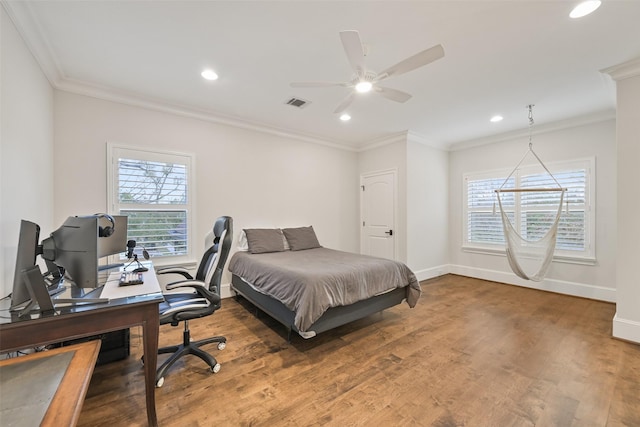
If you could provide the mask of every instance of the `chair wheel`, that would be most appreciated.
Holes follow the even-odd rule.
[[[225,342],[222,342],[218,343],[218,347],[217,345],[218,350],[222,350],[226,348],[226,344]]]
[[[215,373],[219,372],[219,371],[221,367],[222,366],[218,363],[217,363],[212,367],[210,368],[213,373]]]
[[[160,377],[162,378],[157,379],[156,383],[156,387],[158,388],[162,387],[162,386],[164,383],[164,377]]]

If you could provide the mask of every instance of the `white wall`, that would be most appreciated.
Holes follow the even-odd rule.
[[[545,163],[580,158],[595,157],[597,175],[595,204],[596,214],[596,265],[587,265],[553,262],[546,280],[540,283],[521,280],[512,273],[504,256],[466,252],[462,250],[462,228],[463,173],[515,167],[528,148],[528,139],[524,137],[451,152],[449,177],[450,187],[450,249],[451,271],[455,273],[586,297],[611,301],[615,301],[616,247],[616,191],[615,120],[606,120],[585,125],[533,134],[533,149]],[[529,156],[530,163],[536,162]]]
[[[0,189],[0,297],[11,293],[20,220],[28,219],[41,225],[41,236],[46,236],[52,231],[54,202],[53,195],[53,170],[51,161],[53,153],[53,89],[49,83],[8,16],[4,8],[0,6],[0,63],[1,126],[0,135]]]
[[[407,220],[407,264],[416,274],[419,280],[423,280],[445,274],[449,263],[448,206],[449,191],[448,170],[448,152],[443,151],[414,141],[409,137],[407,144],[407,206],[406,210]]]
[[[359,175],[373,172],[392,169],[396,170],[398,179],[397,186],[396,234],[398,252],[396,258],[406,263],[416,274],[419,280],[423,280],[447,273],[449,261],[448,244],[448,197],[449,191],[448,178],[448,152],[431,147],[415,139],[409,132],[382,145],[361,152],[359,158]]]
[[[130,145],[195,153],[196,163],[196,223],[197,253],[202,253],[204,238],[219,215],[231,215],[234,219],[234,241],[242,228],[252,227],[293,226],[313,225],[321,244],[326,247],[355,252],[359,251],[357,153],[209,122],[126,105],[56,90],[55,105],[55,181],[56,197],[55,222],[60,223],[68,216],[106,211],[106,142],[111,141]],[[228,283],[231,277],[225,277],[222,282]]]
[[[638,212],[640,212],[640,195],[638,173],[638,167],[640,159],[640,59],[614,67],[609,72],[616,79],[617,93],[617,166],[618,198],[617,221],[617,299],[616,312],[613,322],[613,335],[619,338],[640,343],[640,281],[638,273],[638,264],[640,260],[640,225]]]

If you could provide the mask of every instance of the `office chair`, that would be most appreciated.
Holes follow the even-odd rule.
[[[213,245],[205,251],[197,270],[195,278],[190,275],[185,269],[175,268],[158,269],[157,274],[180,274],[186,279],[171,283],[166,286],[167,291],[182,288],[192,288],[194,292],[180,293],[164,293],[165,302],[160,304],[160,324],[169,324],[175,326],[184,321],[183,344],[160,348],[158,354],[174,353],[156,370],[156,386],[161,387],[164,382],[165,373],[178,359],[187,354],[195,355],[205,361],[210,367],[211,371],[215,373],[219,371],[220,365],[213,356],[199,348],[206,344],[217,342],[219,351],[226,347],[226,338],[222,336],[217,336],[197,341],[191,341],[189,326],[189,320],[211,315],[221,307],[220,288],[223,271],[231,248],[233,232],[232,218],[228,216],[222,216],[216,220],[213,228],[214,240]]]

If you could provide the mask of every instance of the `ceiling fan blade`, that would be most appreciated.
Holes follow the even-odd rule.
[[[341,31],[340,36],[347,58],[352,68],[358,76],[363,76],[365,72],[363,47],[359,35],[358,31],[352,30],[345,31]]]
[[[355,94],[356,93],[352,92],[342,101],[334,111],[334,114],[339,114],[341,113],[349,107],[355,98]]]
[[[392,100],[396,102],[403,103],[409,100],[412,96],[411,94],[395,89],[385,87],[375,86],[375,91],[379,94],[388,99]]]
[[[444,55],[444,50],[441,45],[437,45],[420,52],[394,65],[379,73],[375,81],[380,81],[392,76],[400,75],[426,65],[443,57]]]
[[[315,82],[294,82],[290,83],[290,86],[296,88],[305,88],[322,87],[343,86],[347,86],[350,84],[343,82],[326,82],[319,81]]]

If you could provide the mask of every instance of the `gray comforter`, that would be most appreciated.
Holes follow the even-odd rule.
[[[245,252],[236,252],[230,261],[229,270],[254,286],[257,290],[278,300],[295,313],[295,325],[300,332],[305,332],[330,307],[346,305],[401,287],[406,287],[406,301],[410,307],[415,306],[422,291],[414,274],[405,264],[394,261],[324,248],[317,248],[304,250],[256,254]]]

